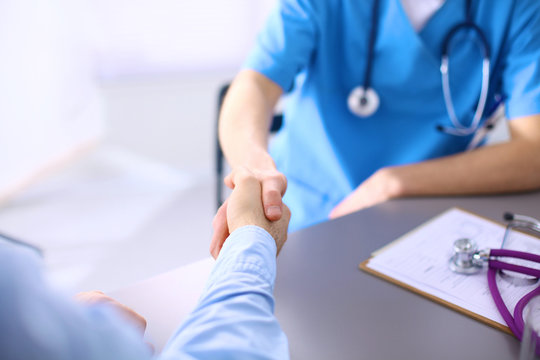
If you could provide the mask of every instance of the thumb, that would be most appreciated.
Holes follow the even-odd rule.
[[[264,211],[266,216],[268,220],[272,221],[276,221],[280,219],[283,213],[282,204],[282,196],[284,195],[286,187],[286,181],[283,176],[273,176],[267,178],[263,180],[262,185],[262,200],[264,207]]]
[[[233,189],[234,189],[234,172],[230,172],[224,179],[224,183],[228,188]]]

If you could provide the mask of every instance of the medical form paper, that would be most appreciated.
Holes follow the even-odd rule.
[[[505,226],[456,208],[452,208],[424,224],[374,253],[372,258],[360,265],[361,269],[387,279],[455,309],[500,329],[509,331],[503,319],[497,310],[488,288],[486,269],[474,275],[456,274],[449,269],[449,260],[453,253],[453,244],[455,240],[466,237],[475,241],[479,249],[492,248],[500,248],[505,230]],[[539,284],[517,286],[498,276],[497,282],[503,298],[511,313],[519,299]],[[540,254],[540,239],[518,232],[513,232],[507,241],[505,248]],[[534,266],[529,262],[526,266]]]

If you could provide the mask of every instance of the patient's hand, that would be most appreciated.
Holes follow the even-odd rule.
[[[75,299],[80,302],[84,304],[92,305],[104,303],[109,305],[115,309],[123,318],[135,327],[143,336],[147,325],[145,318],[140,315],[130,308],[122,304],[100,291],[89,291],[87,292],[82,292],[75,295]]]
[[[278,254],[287,238],[287,231],[290,218],[290,211],[286,205],[282,204],[283,214],[279,220],[275,221],[269,221],[266,217],[264,212],[262,203],[261,184],[257,177],[251,172],[244,168],[237,168],[230,177],[234,189],[230,197],[217,212],[213,222],[214,232],[210,247],[210,251],[213,257],[217,257],[226,239],[230,233],[243,226],[250,225],[255,225],[263,228],[270,233],[276,242]]]

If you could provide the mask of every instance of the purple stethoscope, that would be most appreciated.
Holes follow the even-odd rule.
[[[496,276],[498,272],[506,279],[515,279],[519,282],[531,284],[537,283],[540,278],[540,269],[500,261],[499,258],[510,258],[526,260],[540,264],[540,255],[519,251],[504,249],[504,245],[512,229],[520,229],[540,236],[540,221],[530,217],[521,215],[506,213],[503,217],[509,222],[500,249],[491,249],[479,250],[472,239],[464,238],[454,241],[454,255],[450,258],[449,266],[452,271],[462,274],[473,274],[478,272],[482,269],[484,262],[488,264],[487,276],[489,289],[498,310],[510,329],[521,342],[524,331],[523,313],[526,306],[533,298],[540,295],[540,286],[538,286],[520,299],[515,308],[513,317],[503,300],[496,282]],[[517,278],[507,272],[519,273],[528,276]],[[540,350],[539,345],[536,351]]]

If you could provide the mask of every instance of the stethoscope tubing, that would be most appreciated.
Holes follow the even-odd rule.
[[[512,257],[530,261],[540,263],[540,255],[533,254],[531,253],[513,250],[505,249],[491,249],[490,252],[490,256],[497,257]]]
[[[466,0],[466,20],[454,26],[445,37],[442,44],[441,60],[440,73],[441,71],[443,94],[446,108],[453,127],[440,126],[440,129],[447,134],[458,136],[468,136],[482,129],[481,122],[486,115],[485,110],[488,97],[488,91],[490,86],[491,50],[489,43],[485,34],[479,26],[472,21],[471,6],[471,0]],[[449,50],[451,41],[459,31],[465,29],[469,29],[474,31],[480,40],[480,49],[483,58],[482,65],[482,82],[480,95],[471,125],[467,126],[462,123],[457,116],[452,99],[449,77]],[[470,150],[480,141],[473,139],[466,150]]]
[[[506,323],[514,335],[521,341],[523,336],[524,327],[523,314],[524,309],[531,299],[540,295],[540,285],[525,295],[516,305],[513,316],[507,308],[498,288],[496,280],[496,275],[499,270],[505,270],[512,271],[536,277],[540,277],[540,270],[500,261],[494,258],[501,257],[511,257],[540,263],[540,255],[512,250],[500,249],[492,249],[490,252],[490,259],[487,261],[489,266],[487,275],[488,279],[488,285],[494,301],[497,308]]]
[[[516,258],[538,263],[540,264],[540,256],[530,253],[512,250],[502,249],[490,249],[490,258],[488,262],[490,268],[512,271],[536,277],[540,278],[540,269],[536,269],[524,266],[513,264],[508,263],[491,258],[492,257],[507,257]]]
[[[371,87],[371,79],[373,63],[375,43],[377,38],[377,34],[379,19],[379,14],[380,0],[375,0],[372,9],[372,21],[369,39],[368,50],[368,54],[364,77],[364,82],[363,86],[365,90],[370,89]]]
[[[472,150],[482,141],[486,131],[486,124],[482,125],[482,120],[488,118],[486,111],[489,93],[491,72],[491,49],[487,37],[480,27],[473,21],[471,11],[471,0],[466,0],[465,20],[453,26],[443,38],[440,70],[444,103],[452,126],[437,125],[437,129],[447,134],[457,136],[468,136],[480,132],[479,136],[474,136],[466,150]],[[457,115],[452,98],[449,75],[449,59],[450,43],[457,33],[463,30],[470,30],[477,34],[479,41],[479,48],[483,56],[482,67],[482,81],[480,93],[476,108],[471,122],[468,126],[461,122]],[[371,17],[372,21],[368,41],[368,51],[364,74],[364,84],[352,89],[347,100],[347,104],[351,112],[360,117],[369,117],[378,110],[380,100],[377,93],[372,87],[372,77],[375,47],[379,20],[380,0],[373,0],[373,4]]]
[[[527,267],[508,263],[496,260],[489,260],[489,267],[499,270],[503,270],[521,273],[527,275],[535,277],[540,279],[540,270]]]
[[[487,102],[489,85],[490,71],[490,62],[489,58],[484,58],[482,64],[482,82],[481,91],[476,110],[471,123],[469,126],[465,126],[458,118],[456,114],[452,99],[449,80],[449,70],[448,57],[444,56],[441,65],[442,82],[443,94],[446,108],[451,122],[454,127],[442,127],[443,131],[448,134],[458,136],[467,136],[472,134],[479,129],[481,121],[485,114],[485,107]]]
[[[488,278],[488,285],[497,309],[512,332],[520,341],[522,340],[524,327],[523,314],[524,308],[530,301],[533,298],[540,295],[540,285],[528,293],[519,301],[514,310],[514,317],[510,312],[506,306],[498,289],[496,281],[496,276],[498,269],[489,267],[487,276]]]
[[[490,69],[491,65],[490,56],[491,50],[486,37],[481,28],[470,19],[470,10],[468,7],[467,14],[467,19],[465,22],[455,25],[449,32],[443,41],[441,57],[441,64],[440,68],[442,85],[444,100],[447,111],[453,127],[441,127],[445,133],[457,136],[467,136],[472,134],[480,128],[480,124],[485,114],[485,109],[487,102],[489,86],[490,86]],[[461,29],[469,29],[474,31],[480,39],[480,49],[483,58],[482,65],[482,84],[479,98],[472,122],[469,126],[464,125],[458,118],[452,99],[449,77],[449,47],[452,39]]]
[[[521,329],[521,336],[523,336],[523,330],[525,326],[523,318],[523,313],[526,306],[533,298],[540,295],[540,285],[538,287],[532,290],[519,300],[514,310],[514,321],[518,329]],[[538,347],[540,344],[537,344],[537,349]]]
[[[534,298],[540,295],[540,286],[536,286],[518,301],[515,307],[513,317],[502,297],[497,284],[497,273],[501,270],[501,276],[506,275],[503,270],[530,276],[533,284],[540,280],[540,269],[510,263],[500,260],[504,258],[519,259],[540,264],[540,255],[528,252],[519,251],[502,248],[498,249],[487,249],[478,251],[475,242],[465,237],[454,242],[454,254],[450,260],[450,269],[460,274],[472,274],[482,269],[482,263],[487,262],[488,266],[487,277],[489,290],[498,311],[513,334],[522,342],[524,327],[523,313],[528,303]],[[531,217],[506,212],[503,218],[509,222],[503,238],[502,247],[508,237],[509,230],[513,228],[522,228],[540,234],[540,221]],[[536,354],[540,356],[540,337],[535,335],[537,344],[535,350]]]

